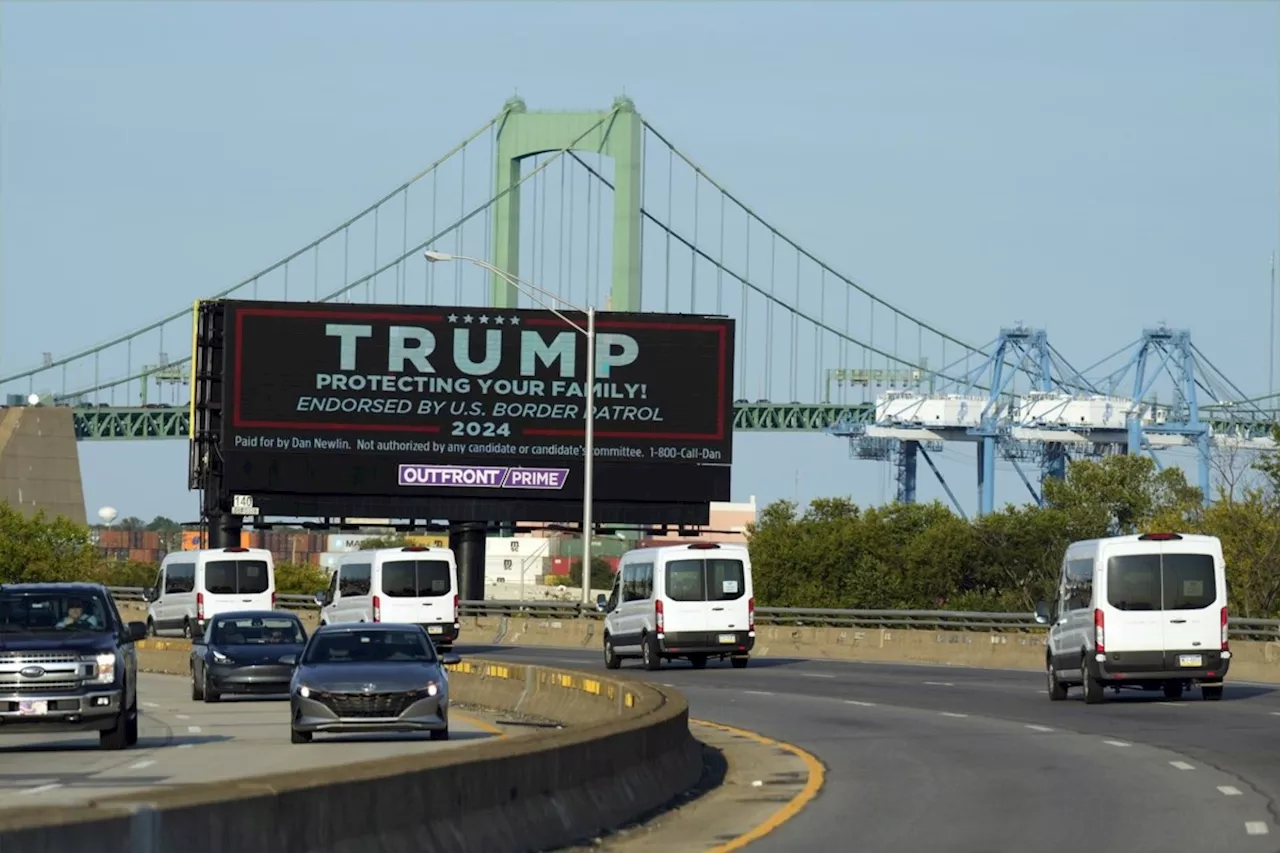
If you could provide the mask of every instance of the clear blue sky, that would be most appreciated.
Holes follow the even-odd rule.
[[[1280,6],[1275,3],[490,3],[7,3],[0,12],[0,373],[114,335],[238,280],[308,241],[440,156],[519,91],[532,108],[604,108],[624,89],[647,118],[781,230],[873,290],[968,341],[982,344],[1015,319],[1048,328],[1056,346],[1080,366],[1102,357],[1159,320],[1191,328],[1200,347],[1249,393],[1266,391],[1268,259],[1280,231]],[[738,438],[734,493],[763,499],[845,494],[867,503],[893,496],[886,465],[849,460],[844,441],[828,436],[764,436]],[[87,504],[115,504],[123,514],[195,518],[196,502],[185,490],[186,448],[182,442],[81,445]],[[967,451],[947,450],[944,471],[970,509],[975,491]],[[997,496],[1021,502],[1026,491],[1005,471]],[[922,497],[941,493],[922,475]]]

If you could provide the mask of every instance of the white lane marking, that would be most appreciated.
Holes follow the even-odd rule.
[[[144,707],[155,708],[159,707],[158,703],[152,702],[143,702]]]
[[[1170,765],[1177,769],[1184,770],[1191,770],[1195,769],[1193,765],[1183,761],[1169,761]]]
[[[925,681],[924,684],[928,686],[936,686],[953,687],[954,683],[947,682],[943,682]]]
[[[947,712],[940,712],[940,715],[948,717],[957,718],[965,718],[969,715],[963,713]]]
[[[1026,728],[1034,731],[1043,732],[1052,732],[1055,730],[1050,727],[1031,724],[1026,724]]]
[[[1216,788],[1223,794],[1229,796],[1236,796],[1243,795],[1241,791],[1233,786],[1224,786],[1226,785]]]
[[[185,720],[190,719],[189,715],[188,715],[179,714],[175,715],[177,719]]]
[[[820,678],[835,678],[835,676],[830,674],[823,674],[815,673],[801,672],[800,675],[805,677]]]
[[[1165,702],[1159,703],[1159,707],[1189,707],[1188,703],[1180,702],[1167,701]]]
[[[19,791],[20,794],[25,795],[37,794],[53,790],[62,787],[61,783],[54,782]]]
[[[862,707],[874,707],[875,703],[868,702],[855,700],[845,700],[846,704],[849,704]]]
[[[1269,833],[1269,829],[1265,821],[1246,821],[1245,828],[1248,835],[1265,835]]]
[[[775,695],[774,693],[766,691],[745,690],[744,693],[752,695],[771,696]]]
[[[192,748],[193,744],[188,743],[184,743],[177,746],[178,749],[188,749]]]
[[[142,760],[129,765],[129,769],[143,769],[155,764],[155,760]]]
[[[1272,715],[1275,716],[1280,716],[1280,712],[1274,711],[1269,713]]]
[[[199,733],[203,730],[198,726],[188,726],[188,733]]]
[[[1132,744],[1117,740],[1104,740],[1103,743],[1113,746],[1120,747],[1128,747]]]

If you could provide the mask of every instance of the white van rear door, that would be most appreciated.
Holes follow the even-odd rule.
[[[706,564],[707,599],[710,605],[707,630],[714,632],[738,632],[747,630],[749,620],[746,569],[744,561],[738,557],[708,558]]]
[[[382,622],[428,625],[428,633],[441,633],[439,626],[454,621],[454,570],[448,560],[430,556],[422,558],[411,557],[387,559],[381,566],[381,589],[373,591],[380,597]]]
[[[215,613],[239,610],[271,610],[271,574],[268,562],[263,558],[254,556],[238,557],[228,557],[209,558],[204,565],[204,576],[205,612],[207,617]]]
[[[1215,555],[1207,553],[1177,553],[1177,543],[1169,543],[1162,556],[1163,567],[1164,621],[1164,646],[1165,650],[1194,654],[1201,651],[1216,651],[1220,649],[1221,620],[1220,607],[1214,607],[1218,599],[1218,567]],[[1188,659],[1187,666],[1201,666],[1200,662]]]
[[[692,559],[681,557],[658,564],[664,573],[663,584],[663,611],[664,633],[671,634],[708,631],[703,560],[699,558]]]
[[[1109,550],[1105,552],[1106,561],[1103,570],[1103,595],[1095,595],[1095,601],[1104,601],[1107,606],[1104,615],[1104,641],[1107,652],[1160,651],[1164,649],[1164,627],[1165,615],[1161,610],[1161,558],[1159,546],[1147,543]]]

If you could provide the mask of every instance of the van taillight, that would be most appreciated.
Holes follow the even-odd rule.
[[[1104,612],[1100,609],[1094,609],[1094,616],[1095,640],[1095,649],[1097,653],[1101,654],[1105,653],[1105,627]]]
[[[1220,618],[1221,628],[1221,650],[1225,651],[1229,650],[1228,608],[1225,606],[1221,608]]]
[[[203,620],[205,615],[204,606],[204,596],[202,592],[197,593],[196,601],[197,619],[199,620]]]
[[[661,599],[657,599],[655,602],[655,625],[656,631],[660,634],[664,632],[664,614],[663,603]]]
[[[271,608],[274,609],[276,608],[277,600],[277,594],[274,590],[271,594]]]
[[[457,622],[460,615],[460,596],[456,593],[453,597],[453,620]]]
[[[372,614],[373,622],[377,623],[381,621],[381,602],[379,596],[375,595],[373,598],[373,612]]]
[[[754,599],[753,597],[748,600],[748,632],[754,632],[755,628],[755,614]]]

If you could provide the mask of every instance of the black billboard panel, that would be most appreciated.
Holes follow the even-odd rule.
[[[222,490],[253,495],[265,509],[289,495],[361,500],[381,506],[401,498],[418,505],[400,516],[424,516],[423,502],[453,509],[432,517],[484,511],[474,519],[561,520],[580,515],[585,408],[585,337],[552,312],[522,309],[413,307],[220,301],[223,316]],[[727,499],[731,457],[733,320],[721,317],[603,312],[596,319],[595,500],[610,518],[612,504],[687,505]],[[542,515],[528,515],[531,501]]]

